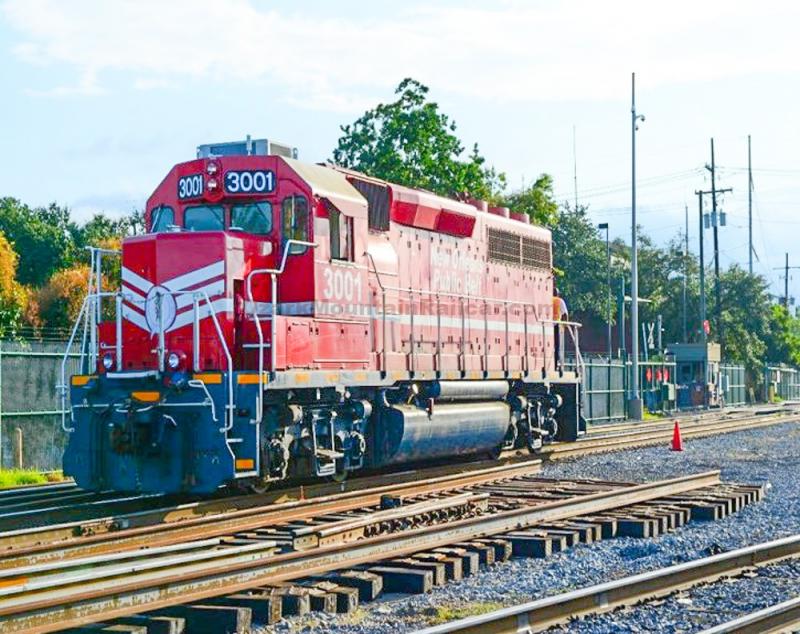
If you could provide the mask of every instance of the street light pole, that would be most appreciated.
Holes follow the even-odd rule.
[[[609,233],[609,223],[600,223],[597,229],[605,230],[606,238],[607,266],[607,292],[608,296],[607,301],[607,348],[609,363],[612,358],[612,326],[611,322],[612,310],[611,268],[610,246]]]
[[[638,306],[638,257],[636,207],[636,134],[639,120],[645,121],[644,115],[637,114],[635,104],[635,73],[632,73],[631,135],[632,145],[632,171],[631,232],[632,236],[631,247],[631,351],[632,364],[631,389],[629,403],[629,417],[634,420],[641,420],[643,412],[639,389],[639,329]]]

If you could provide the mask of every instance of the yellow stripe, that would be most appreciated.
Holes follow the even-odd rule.
[[[160,392],[156,391],[135,391],[131,393],[131,397],[136,400],[142,402],[149,402],[147,403],[157,402],[160,400],[161,396]]]
[[[77,386],[82,386],[86,385],[89,381],[97,378],[97,375],[76,375],[71,378],[72,385]]]
[[[329,383],[336,383],[339,379],[339,373],[337,372],[328,372],[330,373],[326,373],[326,378]]]
[[[241,374],[237,375],[237,384],[259,384],[259,377],[258,372],[254,374]],[[268,375],[264,372],[263,377],[264,383],[268,382]]]
[[[306,383],[310,382],[310,374],[305,372],[296,372],[294,375],[294,381],[297,383]]]
[[[357,381],[366,381],[367,379],[367,373],[365,372],[355,372],[354,376],[354,380]]]
[[[254,459],[236,459],[235,466],[236,470],[252,470],[254,467]]]
[[[202,381],[207,384],[222,384],[222,374],[216,373],[201,373],[199,374],[194,374],[193,379]]]

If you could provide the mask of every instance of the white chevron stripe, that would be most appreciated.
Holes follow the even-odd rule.
[[[136,311],[130,307],[123,304],[122,309],[122,313],[123,319],[126,319],[138,327],[145,331],[149,331],[144,315]]]
[[[146,295],[153,286],[153,283],[137,274],[126,267],[122,267],[121,273],[122,281],[133,285],[144,294]]]
[[[178,310],[184,308],[193,304],[193,298],[191,293],[198,292],[200,293],[205,292],[210,299],[213,299],[214,297],[223,293],[225,288],[223,279],[220,279],[204,286],[186,292],[187,294],[178,295],[176,298],[176,303]],[[201,306],[205,301],[201,300]]]
[[[131,287],[127,286],[123,284],[122,289],[123,298],[130,303],[140,306],[143,310],[145,301],[146,298]]]
[[[214,263],[178,276],[170,280],[164,282],[161,284],[171,291],[179,291],[187,289],[187,288],[223,275],[225,267],[223,259]]]
[[[232,312],[233,308],[233,301],[229,298],[220,298],[211,302],[211,307],[209,310],[209,305],[204,302],[200,303],[199,314],[200,320],[210,316],[212,309],[215,314]],[[192,323],[194,319],[193,310],[187,310],[177,315],[172,325],[165,332],[170,332],[179,328],[183,327]]]

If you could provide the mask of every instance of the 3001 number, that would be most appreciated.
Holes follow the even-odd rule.
[[[328,268],[323,271],[324,282],[323,293],[323,297],[328,300],[339,301],[343,300],[349,302],[355,301],[360,302],[362,294],[361,278],[359,274],[350,271],[334,270]]]
[[[225,191],[232,194],[241,193],[270,193],[274,191],[275,187],[275,175],[273,171],[269,170],[260,170],[258,171],[229,171],[225,174],[224,183]]]
[[[192,175],[178,178],[178,198],[181,199],[192,198],[200,196],[203,191],[203,175],[201,174]]]

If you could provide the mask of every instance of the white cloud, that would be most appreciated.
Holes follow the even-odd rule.
[[[291,12],[263,8],[245,0],[71,0],[6,0],[1,12],[22,39],[13,51],[19,59],[35,65],[64,65],[75,70],[75,83],[50,89],[49,94],[93,94],[102,90],[104,77],[120,72],[133,74],[135,87],[147,89],[185,78],[206,78],[212,81],[272,81],[283,87],[285,100],[300,106],[333,111],[357,111],[406,76],[414,76],[444,92],[490,101],[605,99],[627,92],[628,71],[636,70],[644,87],[762,72],[795,72],[800,70],[800,53],[793,31],[800,18],[800,5],[788,2],[735,3],[717,1],[664,3],[575,1],[571,2],[500,2],[482,9],[409,4],[388,16],[370,17],[368,2],[356,16],[318,17],[301,9]]]

